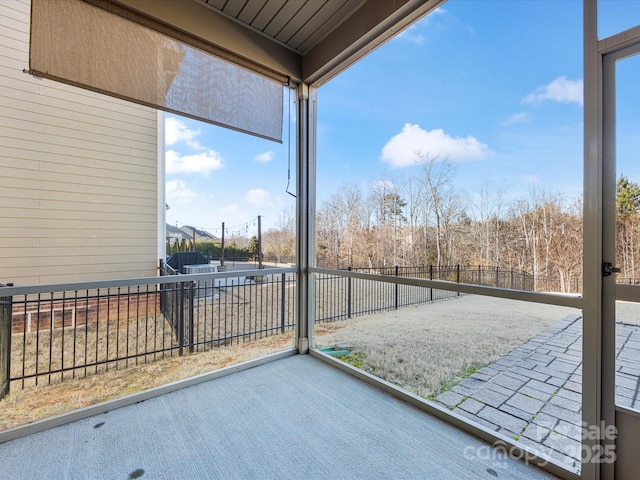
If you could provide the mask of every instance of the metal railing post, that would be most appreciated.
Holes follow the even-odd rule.
[[[9,296],[7,297],[0,297],[0,370],[0,400],[10,393],[11,366],[11,351],[13,298]],[[12,286],[14,284],[10,283],[5,286]]]
[[[495,285],[497,289],[499,286],[499,268],[497,265],[495,271],[496,272],[495,279]]]
[[[456,270],[456,282],[459,283],[460,283],[460,266],[458,263]],[[460,292],[458,290],[457,295],[458,296],[460,296]]]
[[[184,342],[184,307],[185,287],[184,282],[180,282],[179,300],[177,333],[178,338],[179,350],[179,356],[183,356]]]
[[[433,280],[433,264],[429,265],[429,279],[432,280]],[[430,288],[430,301],[433,301],[433,288]]]
[[[347,318],[351,319],[352,311],[352,278],[348,276],[347,281]],[[350,265],[347,270],[352,272],[352,268]]]
[[[193,354],[194,348],[194,297],[195,293],[194,289],[195,285],[195,282],[190,282],[188,292],[188,320],[189,337],[189,352]]]
[[[399,284],[397,283],[395,283],[395,294],[394,292],[395,298],[395,308],[397,311],[398,307],[398,298]],[[395,269],[395,276],[398,277],[399,275],[399,268],[396,264]]]
[[[286,274],[282,272],[281,277],[281,333],[285,333],[285,308],[286,304],[285,300],[286,288]]]

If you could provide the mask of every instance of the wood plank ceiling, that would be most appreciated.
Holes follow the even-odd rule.
[[[204,4],[227,17],[268,37],[296,52],[303,56],[359,9],[365,0],[195,0]]]

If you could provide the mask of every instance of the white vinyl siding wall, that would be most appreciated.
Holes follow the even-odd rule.
[[[28,66],[30,4],[28,0],[0,1],[0,283],[13,282],[18,285],[109,279],[156,275],[158,247],[158,223],[157,114],[155,110],[48,80],[35,78],[23,72]]]

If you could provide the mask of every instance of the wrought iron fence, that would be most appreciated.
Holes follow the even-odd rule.
[[[0,297],[0,400],[9,392],[10,380],[11,335],[12,297]],[[0,283],[0,287],[6,286]]]
[[[424,304],[458,296],[458,293],[443,290],[382,282],[374,280],[347,277],[336,274],[316,274],[316,294],[315,310],[316,322],[327,322],[347,319],[357,316],[396,309],[418,304]],[[363,273],[374,273],[386,275],[396,274],[396,268],[389,270],[375,271],[371,269],[357,269]]]
[[[206,347],[228,345],[241,340],[246,341],[277,333],[283,333],[295,326],[295,276],[291,270],[275,273],[277,269],[245,271],[221,274],[199,275],[189,282],[182,281],[183,276],[166,264],[161,263],[160,272],[163,277],[170,277],[176,281],[164,282],[160,287],[160,309],[164,317],[171,326],[178,345],[186,347],[192,352],[202,346]]]
[[[31,287],[33,292],[14,294],[3,305],[11,305],[4,310],[8,334],[0,336],[7,341],[0,354],[0,361],[7,360],[8,388],[55,383],[198,351],[256,340],[292,329],[295,323],[295,276],[293,268],[286,271],[266,273],[259,279],[240,276],[236,273],[204,274],[76,284],[73,289],[40,287]],[[166,314],[162,311],[177,313],[177,317]]]
[[[554,276],[535,276],[535,291],[542,292],[571,293],[582,293],[582,277],[573,277],[561,279]],[[619,280],[621,279],[616,279],[617,283],[628,283]]]
[[[519,270],[488,266],[454,265],[437,266],[433,265],[423,266],[401,266],[370,268],[349,268],[349,270],[358,272],[426,279],[495,287],[529,291],[534,291],[535,283],[533,275]]]
[[[433,302],[460,296],[458,292],[375,281],[338,275],[318,274],[316,278],[316,321],[332,321],[350,318],[354,316],[390,310],[417,304]],[[349,271],[399,277],[406,277],[453,282],[529,291],[533,291],[535,283],[532,275],[522,271],[482,266],[441,266],[427,265],[425,266],[401,266],[366,268],[348,268]]]
[[[73,288],[23,287],[20,293],[0,299],[0,326],[7,329],[0,342],[0,389],[13,383],[22,387],[33,384],[57,382],[158,360],[167,357],[250,341],[289,331],[295,326],[296,279],[294,268],[180,275],[165,265],[161,265],[161,277],[75,284]],[[316,322],[325,322],[446,299],[459,295],[455,292],[335,275],[316,274]],[[356,269],[360,272],[525,289],[532,289],[532,279],[522,272],[506,271],[481,267],[444,267],[426,266]],[[2,384],[2,372],[6,372],[7,380]]]

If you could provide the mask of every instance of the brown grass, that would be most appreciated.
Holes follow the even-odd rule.
[[[10,395],[0,402],[0,431],[116,398],[216,370],[283,350],[293,345],[293,332],[275,335],[249,342],[212,349],[208,351],[180,357],[176,356],[118,370],[111,370],[107,372],[78,379],[66,380],[59,384],[30,386],[22,390],[19,384],[13,386]],[[316,326],[316,332],[321,335],[334,331],[338,327],[332,324]]]
[[[170,352],[143,355],[148,351],[168,349],[176,343],[170,327],[161,315],[121,320],[113,320],[84,324],[73,327],[42,329],[38,332],[14,334],[12,340],[12,348],[11,373],[14,378],[20,376],[23,369],[28,374],[58,370],[64,368],[70,370],[38,378],[38,383],[56,383],[76,378],[122,368],[141,363],[146,363],[171,354]],[[35,386],[37,380],[33,377],[25,380],[25,386]],[[89,365],[95,362],[110,362],[88,367],[71,368],[77,365]],[[119,360],[115,359],[136,355],[140,355],[137,359]]]
[[[177,354],[178,342],[169,322],[161,312],[155,314],[107,319],[50,329],[41,327],[39,331],[17,333],[12,336],[11,374],[13,378],[27,376],[24,382],[25,387],[44,383],[51,384],[158,360]],[[250,285],[245,287],[225,288],[217,298],[203,298],[194,300],[193,339],[196,350],[203,351],[222,346],[254,341],[280,332],[281,318],[280,284]],[[293,316],[293,302],[289,301],[285,306],[285,323],[290,323]],[[63,370],[50,375],[45,372]]]
[[[332,324],[333,330],[324,334],[317,332],[316,339],[317,346],[330,345],[338,342],[351,343],[355,348],[352,358],[360,362],[362,369],[426,398],[459,381],[475,369],[483,367],[505,355],[543,330],[563,319],[566,315],[578,311],[568,308],[468,295],[460,298],[423,306],[413,307],[353,319]]]
[[[169,358],[150,363],[90,376],[80,379],[65,381],[61,384],[32,386],[21,390],[18,385],[12,389],[10,395],[0,402],[2,413],[0,417],[0,431],[109,400],[204,373],[280,351],[292,345],[292,333],[269,337],[249,343],[213,349],[207,352]]]

